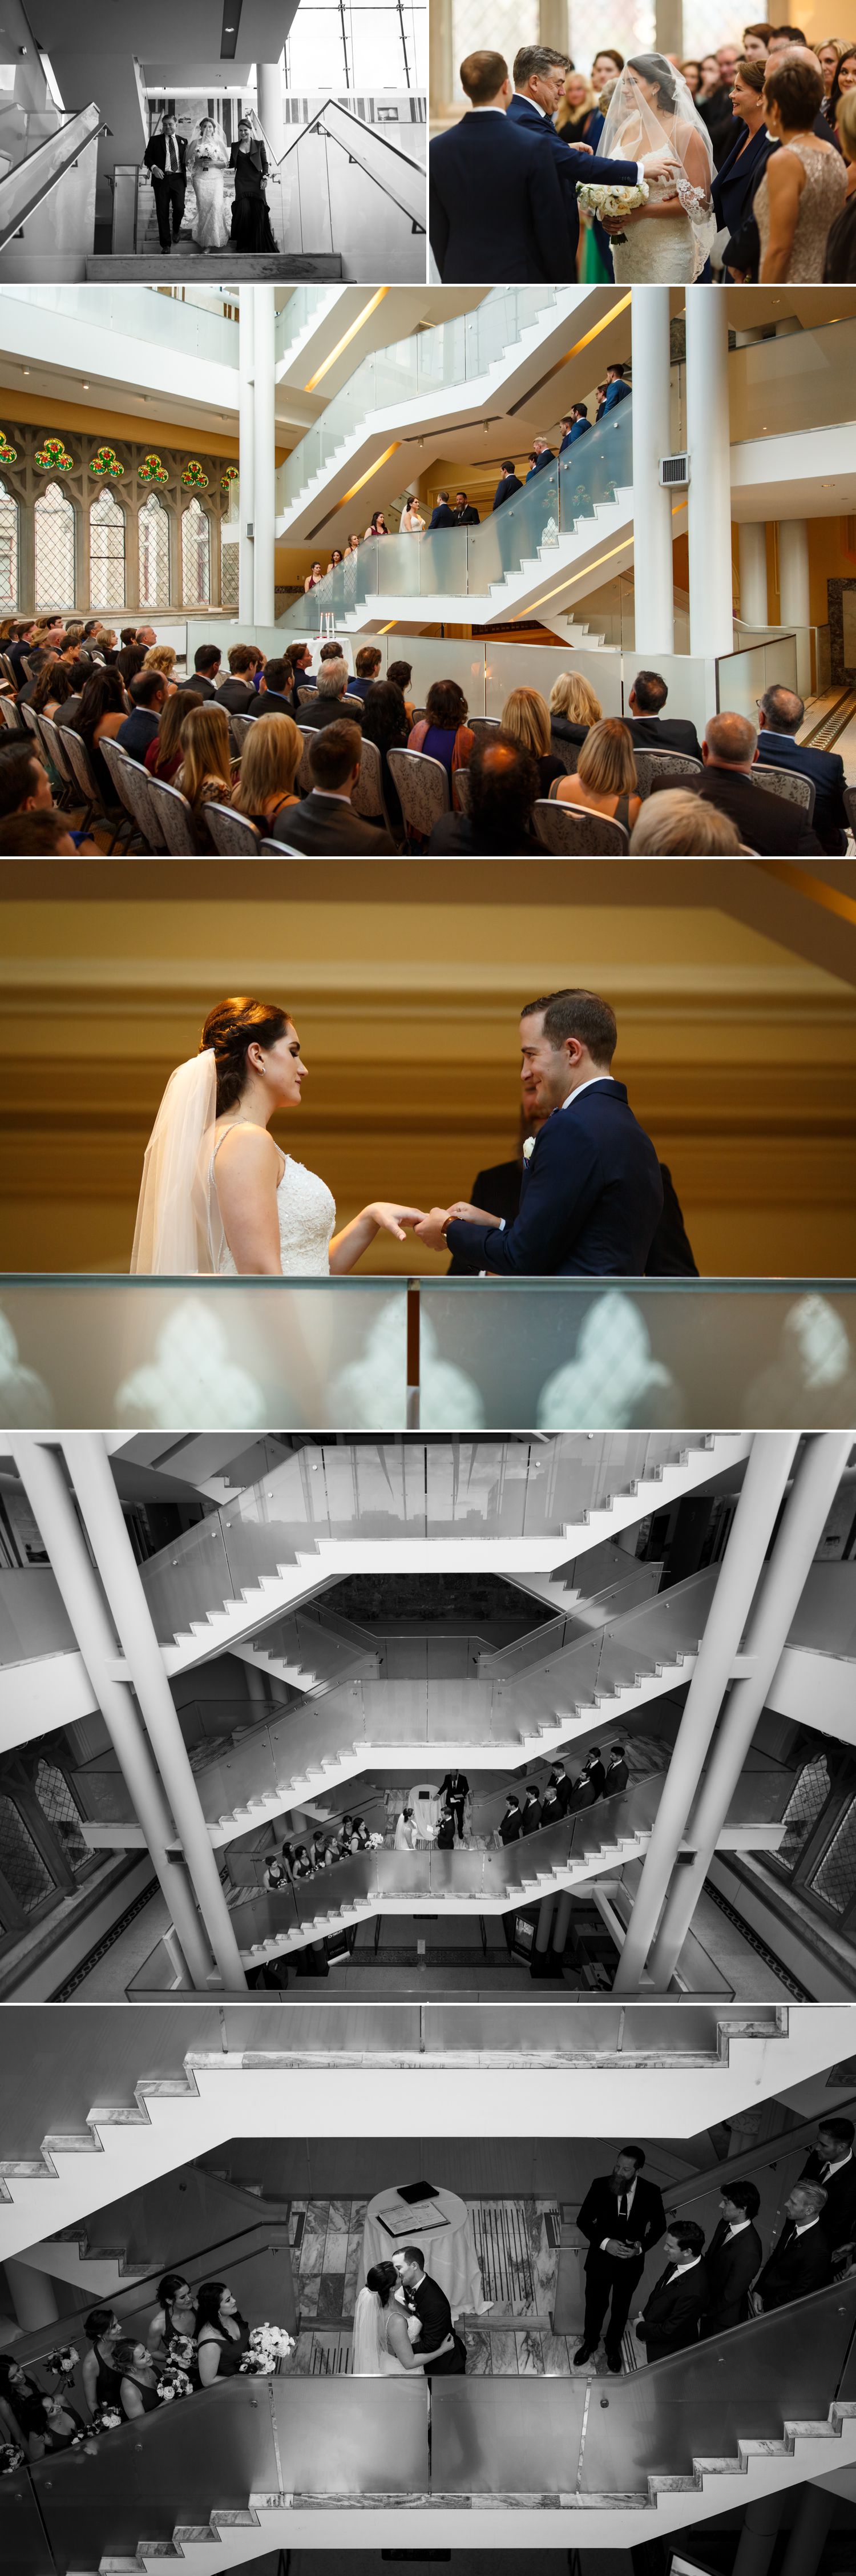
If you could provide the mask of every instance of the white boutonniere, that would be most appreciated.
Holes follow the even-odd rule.
[[[524,1141],[523,1148],[523,1156],[524,1162],[528,1163],[535,1149],[536,1137],[529,1137]]]

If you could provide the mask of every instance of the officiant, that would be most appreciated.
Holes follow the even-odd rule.
[[[144,155],[144,163],[151,174],[161,251],[169,254],[173,243],[178,241],[184,216],[186,188],[186,142],[179,136],[175,115],[165,115],[160,129],[151,136]]]

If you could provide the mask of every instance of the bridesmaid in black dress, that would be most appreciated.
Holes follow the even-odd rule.
[[[217,2379],[223,2379],[237,2374],[249,2344],[249,2325],[239,2312],[233,2292],[223,2282],[209,2282],[201,2284],[197,2296],[196,2319],[199,2373],[202,2387],[207,2388]]]
[[[264,141],[248,118],[239,123],[238,142],[231,147],[230,162],[235,174],[235,190],[231,222],[232,240],[237,251],[245,253],[277,253],[278,247],[272,231],[264,188],[269,166]]]

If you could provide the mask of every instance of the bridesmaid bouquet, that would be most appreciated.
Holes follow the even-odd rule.
[[[70,2345],[52,2350],[43,2356],[43,2367],[50,2372],[53,2377],[67,2382],[73,2378],[79,2357],[77,2348]]]
[[[97,2436],[119,2428],[124,2420],[121,2409],[116,2406],[106,2404],[94,2410],[89,2423],[74,2434],[70,2447],[77,2448],[85,2446],[89,2441]]]
[[[187,2373],[195,2359],[197,2350],[196,2342],[193,2337],[173,2330],[167,2349],[167,2360],[182,2376]]]
[[[249,2346],[239,2365],[239,2375],[273,2375],[279,2361],[288,2357],[295,2349],[295,2340],[284,2328],[266,2323],[250,2330]]]
[[[0,2476],[6,2477],[14,2475],[24,2463],[25,2457],[24,2450],[19,2445],[12,2443],[0,2444]]]
[[[645,204],[649,195],[648,183],[644,180],[632,186],[578,182],[576,192],[581,207],[602,219],[616,221]]]
[[[192,2393],[192,2383],[188,2373],[173,2363],[164,2370],[157,2386],[157,2399],[165,2404],[183,2399]]]

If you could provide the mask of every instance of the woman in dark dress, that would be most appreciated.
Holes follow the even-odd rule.
[[[209,2386],[216,2380],[236,2375],[249,2344],[249,2326],[238,2310],[236,2300],[228,2285],[221,2282],[209,2282],[201,2285],[197,2296],[196,2321],[199,2373],[203,2389]]]
[[[763,104],[764,66],[761,62],[739,60],[730,92],[735,117],[739,120],[736,137],[713,182],[712,199],[718,229],[727,228],[729,237],[722,252],[723,277],[756,282],[760,258],[760,245],[753,209],[755,193],[771,155],[779,147],[766,132]]]
[[[232,239],[237,250],[246,253],[277,253],[278,246],[272,231],[264,188],[269,166],[265,145],[255,119],[242,119],[239,125],[238,142],[231,147],[230,164],[235,173],[235,189],[231,222]]]

